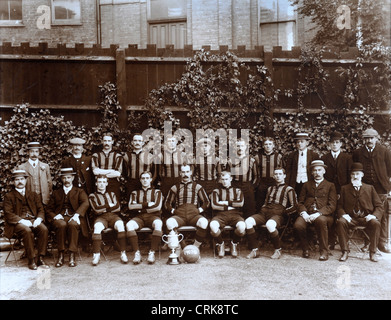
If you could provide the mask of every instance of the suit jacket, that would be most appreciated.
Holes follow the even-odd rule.
[[[374,149],[372,152],[373,166],[380,184],[388,193],[391,189],[391,184],[389,179],[391,178],[391,151],[385,147],[377,143],[376,144]],[[364,174],[363,181],[365,182],[367,177],[369,176],[365,169],[370,160],[370,156],[367,148],[364,146],[353,152],[353,161],[362,163],[364,167]]]
[[[91,165],[91,157],[83,154],[80,159],[80,167],[81,181],[85,181],[85,185],[79,185],[79,178],[78,173],[77,173],[73,182],[74,187],[79,187],[84,189],[85,190],[87,194],[89,194],[93,192],[93,177]],[[77,159],[72,155],[68,157],[62,162],[62,167],[65,168],[69,168],[69,167],[73,168],[76,173],[77,163]]]
[[[72,207],[74,211],[80,215],[80,226],[83,234],[86,238],[88,235],[88,229],[86,221],[86,213],[89,206],[89,202],[88,197],[84,190],[73,186],[69,193],[69,200]],[[64,205],[65,197],[65,193],[63,188],[58,188],[60,189],[55,190],[51,196],[48,204],[46,208],[46,217],[48,222],[52,223],[54,218],[57,214],[61,213]]]
[[[349,154],[341,152],[335,161],[330,151],[320,159],[327,165],[326,172],[324,178],[328,181],[334,183],[336,187],[337,194],[340,194],[341,186],[345,185],[350,183],[350,168],[352,164],[352,158]]]
[[[358,201],[365,216],[369,214],[375,215],[380,222],[384,212],[383,205],[374,187],[371,185],[363,183],[358,193],[350,182],[348,185],[342,186],[341,191],[340,198],[338,201],[337,214],[339,219],[343,214],[349,214],[353,219],[355,216],[353,212],[356,201]]]
[[[5,195],[4,200],[5,228],[5,237],[11,238],[14,232],[15,226],[20,220],[26,218],[22,215],[23,197],[19,192],[14,189]],[[42,202],[39,195],[26,189],[26,193],[25,195],[28,208],[29,207],[31,214],[37,218],[39,217],[45,220],[45,214]]]
[[[336,209],[337,203],[337,198],[336,189],[334,184],[324,179],[317,188],[314,180],[306,182],[303,186],[299,197],[298,210],[299,212],[306,211],[311,215],[311,208],[314,202],[316,205],[317,211],[324,215],[333,215]]]
[[[298,170],[299,150],[298,152],[297,150],[292,152],[288,155],[286,162],[285,171],[286,169],[286,183],[292,187],[294,188],[296,185],[297,172]],[[308,180],[311,180],[312,174],[311,176],[310,166],[311,162],[315,160],[320,159],[318,154],[315,152],[309,149],[307,149],[307,172]]]
[[[42,202],[46,205],[49,201],[50,195],[52,192],[52,179],[50,171],[49,165],[40,161],[38,161],[38,167],[40,171],[39,179],[40,181],[41,194],[42,198]],[[27,161],[21,165],[20,164],[19,169],[25,170],[29,175],[27,179],[26,189],[30,191],[32,190],[31,183],[31,178],[33,174],[33,168],[30,163]]]

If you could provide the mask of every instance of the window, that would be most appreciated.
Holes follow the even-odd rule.
[[[272,46],[282,46],[283,50],[289,50],[296,45],[296,15],[295,8],[290,4],[290,0],[260,0],[259,3],[260,38],[259,44],[264,46],[265,50],[272,50]]]
[[[81,24],[81,7],[80,0],[52,0],[52,24],[57,25],[77,25]]]
[[[187,0],[148,0],[149,43],[156,44],[158,48],[164,48],[166,45],[171,44],[177,49],[183,49],[187,38]]]
[[[0,25],[5,25],[9,26],[16,25],[22,25],[22,0],[1,0],[0,3]]]
[[[187,15],[187,0],[148,0],[148,21],[175,20],[181,19],[186,21]]]

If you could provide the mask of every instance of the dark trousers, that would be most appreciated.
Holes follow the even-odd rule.
[[[341,218],[337,220],[336,227],[340,246],[342,251],[349,251],[348,244],[349,237],[348,236],[349,229],[358,226],[366,226],[366,231],[368,234],[370,240],[370,244],[369,249],[371,253],[375,253],[377,249],[380,232],[380,223],[377,219],[373,219],[368,222],[363,218],[354,219],[349,223],[345,218]]]
[[[37,247],[38,255],[45,256],[47,248],[48,240],[48,230],[45,224],[43,222],[35,228],[28,227],[20,223],[16,224],[14,232],[17,236],[23,239],[23,243],[26,251],[27,258],[30,260],[34,258],[35,256],[34,240],[34,236],[37,236]]]
[[[254,190],[253,186],[251,182],[245,182],[233,181],[233,187],[240,188],[244,196],[243,217],[246,218],[256,213],[256,204],[255,199]]]
[[[56,238],[58,249],[58,251],[65,251],[65,243],[68,239],[69,252],[77,252],[79,235],[80,230],[80,226],[73,220],[69,222],[70,218],[69,216],[65,216],[63,220],[54,220],[52,223],[56,234]]]
[[[319,243],[319,249],[321,253],[328,250],[328,234],[334,220],[332,216],[327,216],[321,215],[310,224],[305,221],[300,215],[295,222],[293,227],[301,242],[302,250],[309,250],[309,244],[307,234],[307,227],[312,224],[315,228],[317,235]]]

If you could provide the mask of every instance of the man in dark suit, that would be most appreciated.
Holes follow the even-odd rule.
[[[83,146],[86,141],[81,138],[77,137],[70,140],[69,142],[72,146],[72,154],[68,157],[62,162],[62,168],[73,168],[75,173],[75,177],[72,184],[76,187],[81,188],[87,193],[87,195],[93,192],[93,176],[91,166],[91,157],[83,154]]]
[[[307,228],[310,223],[315,226],[319,244],[320,255],[319,260],[324,261],[328,260],[328,232],[334,221],[333,215],[336,208],[337,200],[336,190],[334,184],[324,179],[325,170],[325,166],[322,160],[316,160],[311,163],[311,169],[314,180],[309,181],[304,184],[298,200],[298,211],[300,215],[296,220],[294,224],[294,229],[300,239],[304,258],[309,258],[309,246],[307,236]]]
[[[88,235],[88,230],[85,219],[86,212],[89,207],[88,197],[83,189],[73,186],[73,184],[75,173],[72,168],[62,168],[60,175],[63,183],[63,187],[54,191],[47,207],[47,220],[54,228],[56,235],[58,250],[58,259],[55,265],[57,267],[61,267],[64,263],[64,254],[66,238],[68,241],[70,255],[69,260],[69,267],[76,267],[75,256],[75,251],[77,253],[79,233],[81,229],[83,234],[86,238]]]
[[[384,213],[381,219],[381,225],[380,238],[378,246],[379,250],[386,253],[391,253],[391,244],[387,242],[390,230],[388,230],[388,215],[385,210],[387,203],[387,195],[391,190],[391,151],[378,143],[378,132],[373,129],[368,129],[363,132],[364,146],[358,149],[353,152],[353,161],[362,163],[364,175],[362,181],[367,184],[373,185],[380,198],[383,203]]]
[[[340,194],[341,186],[350,183],[350,168],[352,164],[352,159],[351,155],[341,151],[341,149],[343,142],[343,137],[341,133],[336,131],[331,134],[329,146],[331,151],[324,155],[321,159],[327,167],[326,172],[324,178],[328,181],[334,183],[336,188],[337,194]]]
[[[341,133],[336,131],[331,134],[329,146],[330,152],[324,155],[321,159],[327,167],[326,168],[326,172],[324,178],[328,181],[334,183],[338,197],[340,193],[341,186],[348,184],[350,181],[350,168],[352,164],[352,159],[351,155],[341,151],[341,149],[343,142],[343,137]],[[335,222],[330,230],[329,238],[330,250],[334,248],[336,241],[336,237]],[[336,219],[335,215],[333,219]]]
[[[308,150],[309,140],[309,134],[300,132],[295,135],[296,146],[297,150],[290,153],[287,158],[285,168],[287,176],[286,180],[287,184],[294,188],[297,195],[301,195],[300,194],[301,189],[304,184],[311,179],[310,165],[312,161],[319,159],[319,155],[315,152],[309,149]]]
[[[356,226],[365,226],[370,239],[370,244],[369,248],[371,261],[377,262],[376,252],[380,233],[380,221],[383,214],[383,205],[374,187],[361,182],[364,175],[364,169],[362,163],[353,163],[351,170],[351,183],[341,188],[341,195],[338,204],[337,212],[338,216],[337,225],[337,230],[340,246],[342,251],[342,255],[339,260],[346,261],[348,257],[348,234],[349,228]]]
[[[5,236],[10,239],[14,234],[18,237],[22,238],[28,260],[28,265],[29,269],[36,270],[38,266],[47,266],[43,258],[46,254],[48,239],[48,230],[44,223],[45,215],[43,205],[39,195],[31,191],[26,190],[26,185],[28,174],[25,170],[16,170],[12,173],[15,189],[6,194],[4,198],[5,228]],[[34,235],[37,235],[37,244],[38,258],[36,263],[35,260]]]

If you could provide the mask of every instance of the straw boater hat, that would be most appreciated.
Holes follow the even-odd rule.
[[[82,145],[86,143],[86,140],[83,139],[79,137],[75,137],[75,138],[70,139],[69,143],[73,145],[77,144]]]
[[[360,162],[356,162],[352,164],[351,168],[351,172],[359,171],[363,172],[364,171],[363,166]]]
[[[378,132],[374,129],[368,129],[364,131],[362,135],[363,138],[370,137],[376,137],[378,136]]]
[[[73,171],[73,168],[61,168],[60,171],[60,176],[69,175],[73,175],[77,174]]]
[[[313,162],[312,160],[310,167],[313,168],[313,167],[322,166],[322,167],[327,168],[327,167],[322,160],[314,160]]]
[[[29,175],[25,170],[21,170],[17,169],[12,172],[12,178],[14,179],[18,177],[29,177]]]
[[[30,142],[27,144],[27,148],[30,149],[36,148],[41,149],[42,147],[40,143],[38,142]]]
[[[302,139],[309,140],[310,138],[309,139],[309,134],[304,132],[300,132],[296,133],[294,138],[295,140]]]

